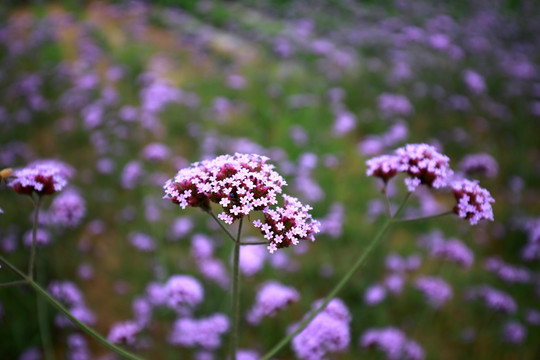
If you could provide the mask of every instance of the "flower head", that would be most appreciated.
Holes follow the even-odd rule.
[[[276,249],[298,244],[300,240],[309,240],[314,241],[314,234],[319,232],[320,223],[311,216],[308,212],[312,208],[308,205],[303,205],[298,199],[284,194],[284,205],[275,209],[266,208],[263,212],[265,221],[255,220],[253,223],[255,227],[259,228],[266,239],[269,240],[268,250],[273,253]]]
[[[262,286],[257,295],[255,304],[248,314],[247,317],[248,322],[255,325],[261,322],[262,318],[268,316],[273,316],[280,310],[284,308],[289,304],[299,300],[299,295],[298,291],[291,287],[288,287],[274,281],[269,281]]]
[[[392,360],[408,359],[415,360],[421,360],[425,358],[425,355],[422,349],[415,341],[409,340],[401,330],[393,327],[388,327],[384,328],[372,328],[364,332],[360,339],[360,345],[363,347],[376,347],[385,353],[387,359]]]
[[[273,170],[274,166],[266,163],[268,158],[253,154],[244,154],[237,153],[233,155],[223,155],[211,160],[194,163],[191,167],[180,170],[174,178],[168,180],[164,186],[165,194],[164,198],[168,199],[184,208],[188,206],[197,207],[208,209],[210,200],[223,206],[223,212],[218,216],[227,223],[231,223],[255,210],[262,210],[268,206],[277,203],[276,194],[281,193],[282,186],[287,185],[285,181],[278,173]]]
[[[73,169],[68,165],[56,160],[42,160],[31,163],[23,169],[17,170],[13,173],[13,177],[7,184],[20,194],[31,195],[34,191],[39,195],[49,195],[61,190],[67,185],[67,181],[73,174]]]
[[[419,144],[409,144],[396,150],[396,154],[399,158],[399,171],[409,174],[409,178],[404,181],[411,192],[415,190],[418,185],[422,184],[436,188],[441,188],[447,184],[446,179],[454,173],[449,166],[449,157],[440,153],[432,146],[423,143]]]
[[[457,201],[457,205],[454,207],[454,211],[460,218],[468,219],[471,225],[476,225],[480,220],[485,219],[493,221],[493,212],[491,204],[495,201],[489,192],[485,189],[479,186],[477,182],[464,179],[464,180],[457,181],[452,184],[452,190]]]
[[[182,318],[178,319],[174,324],[174,328],[168,339],[171,344],[192,347],[197,345],[209,350],[217,349],[221,343],[221,335],[228,331],[229,325],[229,319],[223,314],[218,313],[208,317],[200,319]]]

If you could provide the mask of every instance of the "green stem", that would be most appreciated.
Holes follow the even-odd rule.
[[[61,304],[55,299],[43,288],[7,260],[0,255],[0,262],[4,263],[8,267],[14,272],[18,274],[23,280],[23,282],[32,286],[37,293],[42,296],[58,310],[66,316],[83,331],[97,340],[104,346],[127,359],[134,360],[143,360],[143,359],[134,355],[111,343],[94,330],[78,320]]]
[[[233,279],[232,302],[232,328],[230,344],[230,348],[231,360],[236,360],[236,352],[238,341],[239,317],[239,288],[240,284],[239,277],[239,268],[240,248],[241,244],[240,240],[242,227],[243,223],[243,216],[239,221],[238,231],[237,236],[235,240],[234,250],[233,267]]]
[[[273,356],[299,333],[306,328],[313,318],[321,312],[326,306],[344,286],[358,269],[363,264],[367,257],[373,250],[380,241],[385,233],[393,222],[392,218],[388,218],[383,224],[379,231],[344,277],[340,281],[325,298],[318,308],[311,312],[311,313],[295,330],[282,340],[260,359],[263,360],[268,360]]]
[[[255,241],[251,242],[240,242],[240,245],[266,245],[269,243],[266,241]]]
[[[50,330],[47,323],[47,310],[44,302],[42,296],[36,296],[37,306],[38,322],[45,358],[47,360],[51,360],[55,358],[51,337]],[[37,272],[38,277],[42,278],[41,272]]]
[[[387,189],[386,182],[381,190],[384,200],[386,212],[388,217],[390,218],[392,217],[391,213],[390,202],[387,193]]]
[[[220,227],[227,235],[233,242],[235,242],[237,241],[235,237],[227,230],[223,224],[216,216],[211,210],[207,210],[209,211],[206,211],[217,223]],[[241,217],[240,222],[242,219]]]
[[[410,197],[412,193],[413,192],[407,192],[407,193],[402,201],[400,205],[392,217],[391,217],[393,221],[395,220],[400,213],[404,207],[406,203]]]
[[[35,258],[36,254],[37,232],[38,221],[39,213],[41,202],[42,197],[38,195],[38,199],[35,202],[34,216],[33,223],[32,241],[30,257],[28,269],[28,276],[31,281],[33,278]]]
[[[437,218],[446,216],[454,213],[453,210],[452,210],[433,215],[423,217],[406,219],[395,219],[394,222],[398,223],[402,223],[418,221],[431,220]]]
[[[102,336],[97,332],[83,323],[78,320],[62,305],[55,299],[44,289],[38,284],[34,280],[28,279],[29,284],[33,287],[36,292],[42,296],[58,310],[66,316],[82,330],[95,339],[107,348],[127,359],[134,360],[142,360],[142,358],[132,354],[121,348],[111,343]]]
[[[22,280],[18,280],[16,281],[12,281],[0,284],[0,287],[7,287],[21,285],[26,285],[27,283],[26,281]]]

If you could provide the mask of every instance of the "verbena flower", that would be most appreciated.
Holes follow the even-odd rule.
[[[179,319],[175,322],[173,330],[167,340],[174,345],[180,345],[190,347],[199,346],[210,350],[218,348],[221,344],[221,335],[225,333],[229,328],[229,319],[223,314],[218,313],[209,317],[200,319],[183,318]]]
[[[51,221],[53,224],[69,228],[75,227],[80,224],[86,212],[86,207],[85,202],[81,195],[76,191],[72,189],[69,189],[55,197],[49,209],[49,213]]]
[[[493,212],[491,203],[495,202],[490,193],[485,189],[480,187],[477,182],[464,179],[464,180],[457,181],[452,184],[452,190],[458,204],[454,208],[454,212],[461,218],[469,220],[471,225],[476,225],[480,220],[485,219],[493,221]]]
[[[508,294],[501,290],[492,287],[488,285],[478,285],[480,286],[475,286],[468,289],[465,295],[466,299],[473,300],[478,298],[482,299],[487,307],[493,310],[498,311],[504,312],[510,314],[514,314],[517,310],[517,304],[513,298]]]
[[[506,322],[503,326],[501,333],[501,340],[507,343],[517,345],[523,343],[527,335],[527,328],[519,322],[514,320]]]
[[[386,297],[386,290],[382,285],[378,284],[375,284],[367,288],[364,294],[364,302],[368,305],[374,305],[378,304],[383,301]]]
[[[498,257],[491,257],[485,260],[484,267],[486,270],[494,273],[502,280],[509,283],[528,283],[533,277],[529,269],[522,267],[509,264],[505,262]]]
[[[469,175],[475,175],[484,176],[489,178],[493,178],[497,176],[498,172],[498,165],[495,159],[491,155],[484,153],[480,153],[478,154],[472,154],[465,156],[462,160],[459,165],[460,170]]]
[[[423,184],[429,187],[440,188],[447,185],[447,178],[454,173],[449,166],[449,157],[440,153],[432,146],[423,143],[419,144],[409,144],[396,150],[396,155],[399,159],[399,171],[408,174],[409,178],[404,180],[410,192],[414,191],[418,185]]]
[[[301,359],[312,360],[318,360],[325,359],[328,353],[343,352],[349,346],[350,340],[350,332],[349,325],[351,318],[349,311],[343,302],[336,298],[331,300],[324,310],[317,315],[309,324],[308,326],[293,338],[292,345],[297,357]],[[322,300],[319,300],[313,304],[312,308],[317,308]],[[297,325],[293,325],[288,331],[294,331]]]
[[[70,166],[62,162],[55,160],[42,160],[31,163],[25,168],[14,171],[8,185],[14,189],[17,193],[22,194],[30,195],[34,192],[41,196],[44,195],[50,195],[62,190],[67,184],[68,179],[72,177],[74,172]]]
[[[165,299],[168,306],[174,309],[182,310],[186,307],[190,308],[198,304],[203,300],[204,292],[202,285],[193,277],[186,275],[172,275],[164,286]]]
[[[135,345],[136,341],[136,337],[141,330],[140,326],[136,323],[132,321],[126,321],[113,324],[111,328],[107,337],[108,341],[114,344],[131,345],[129,346]]]
[[[441,278],[432,276],[423,276],[416,279],[415,283],[415,287],[423,293],[427,300],[430,305],[435,308],[439,308],[447,301],[452,298],[453,292],[451,286]]]
[[[402,331],[393,327],[387,327],[385,328],[374,328],[366,330],[362,335],[360,339],[360,346],[367,348],[375,347],[385,353],[387,359],[392,360],[423,360],[425,356],[424,352],[420,346],[414,341],[408,339]]]
[[[419,185],[423,184],[429,187],[440,188],[447,185],[447,180],[453,173],[449,166],[449,158],[439,152],[431,145],[421,143],[419,144],[409,144],[396,150],[394,155],[383,155],[367,160],[368,168],[366,172],[367,175],[381,178],[385,183],[394,176],[399,173],[404,173],[409,176],[404,181],[409,191],[413,192]]]
[[[283,309],[290,304],[298,301],[300,296],[297,290],[291,287],[286,286],[274,281],[269,281],[262,285],[257,294],[255,303],[252,309],[248,312],[247,317],[248,322],[254,325],[259,324],[264,317],[271,317],[275,316],[277,312]]]
[[[211,160],[194,163],[191,167],[180,170],[174,178],[168,180],[164,186],[165,194],[164,198],[169,200],[183,208],[189,207],[199,207],[206,211],[210,211],[210,202],[220,204],[223,210],[217,217],[229,225],[254,211],[263,211],[264,222],[256,219],[253,223],[262,233],[269,242],[268,249],[272,254],[276,249],[298,244],[300,240],[314,240],[313,234],[319,232],[319,222],[308,213],[311,207],[300,203],[296,198],[283,194],[284,202],[282,207],[270,208],[278,203],[276,195],[282,193],[282,187],[286,185],[285,181],[278,173],[273,170],[274,166],[266,163],[269,158],[253,154],[243,154],[237,153],[233,155],[223,155]]]
[[[263,212],[265,221],[255,220],[252,224],[257,228],[259,228],[264,236],[270,243],[267,248],[271,254],[279,248],[287,247],[291,245],[297,245],[300,240],[307,240],[314,241],[314,234],[320,232],[319,227],[320,223],[312,218],[308,211],[312,209],[309,205],[302,205],[296,198],[283,194],[284,205],[275,209],[266,208]]]
[[[223,211],[219,216],[224,222],[231,223],[255,210],[262,210],[268,206],[277,203],[276,194],[281,193],[282,186],[287,185],[285,181],[278,173],[273,170],[274,166],[266,163],[268,158],[258,155],[237,153],[233,155],[223,155],[211,160],[194,163],[190,167],[180,170],[174,178],[168,180],[164,186],[165,193],[164,197],[179,205],[184,209],[188,206],[197,207],[208,209],[210,200],[223,206]]]

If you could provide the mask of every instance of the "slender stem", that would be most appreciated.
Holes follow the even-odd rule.
[[[223,224],[216,216],[211,210],[207,210],[209,211],[206,211],[217,223],[220,227],[228,236],[233,242],[235,242],[237,241],[235,237],[227,230]],[[239,220],[242,221],[242,218]]]
[[[33,287],[35,291],[49,302],[58,310],[66,316],[83,331],[94,338],[106,347],[127,359],[134,360],[143,360],[143,359],[134,355],[111,343],[94,330],[78,320],[61,304],[55,299],[44,289],[39,285],[7,260],[0,255],[0,262],[4,263],[8,267],[22,278],[24,283],[26,283]]]
[[[400,205],[392,217],[393,222],[395,220],[400,213],[404,207],[407,201],[410,197],[412,193],[413,192],[407,192],[407,193],[402,201]]]
[[[433,215],[422,217],[417,218],[401,219],[395,219],[394,222],[398,223],[402,223],[418,221],[430,220],[433,219],[446,216],[454,213],[453,210],[450,210],[445,212]]]
[[[30,259],[28,269],[28,276],[31,281],[33,278],[34,267],[36,251],[37,235],[37,230],[39,213],[41,202],[42,197],[38,195],[37,201],[35,201],[34,217],[33,222],[33,226],[32,241]]]
[[[27,275],[25,274],[12,264],[6,259],[0,255],[0,262],[4,263],[4,264],[14,272],[24,279],[25,282],[29,281],[28,280]]]
[[[353,275],[364,262],[368,256],[380,241],[386,231],[394,221],[389,218],[383,224],[379,231],[344,277],[340,281],[325,298],[318,308],[311,312],[311,314],[292,332],[261,358],[261,360],[268,360],[273,356],[295,336],[303,330],[304,330],[314,317],[320,313],[326,306],[344,286]]]
[[[238,231],[234,247],[233,270],[233,279],[232,302],[232,329],[230,347],[231,360],[236,360],[236,352],[238,341],[239,317],[239,288],[240,284],[239,277],[239,268],[240,248],[241,244],[240,240],[243,222],[243,216],[239,221]]]
[[[55,299],[44,289],[38,284],[34,281],[29,279],[29,283],[34,289],[39,294],[45,298],[49,302],[58,310],[66,316],[82,330],[89,335],[93,337],[103,345],[109,349],[113,351],[127,359],[134,360],[142,360],[142,358],[132,354],[121,348],[113,344],[108,341],[102,336],[97,332],[83,323],[78,320],[62,305]]]
[[[18,280],[16,281],[12,281],[4,283],[0,283],[0,287],[7,287],[21,285],[26,285],[27,283],[27,281],[23,280]]]
[[[269,243],[266,241],[254,241],[252,242],[240,242],[240,245],[265,245]]]
[[[40,331],[41,339],[45,357],[46,360],[51,360],[55,359],[54,351],[53,349],[51,337],[50,330],[47,323],[47,309],[45,306],[44,299],[39,295],[36,297],[37,305],[38,323]],[[38,272],[37,275],[38,278],[42,278],[42,272]]]
[[[389,199],[387,193],[387,189],[386,182],[381,190],[381,191],[383,195],[385,206],[386,211],[387,215],[389,218],[392,217],[391,212],[390,204]]]

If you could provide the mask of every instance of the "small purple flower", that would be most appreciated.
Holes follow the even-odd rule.
[[[539,326],[540,324],[540,311],[539,311],[535,309],[526,309],[525,314],[525,316],[526,322],[532,325]]]
[[[135,345],[136,341],[136,336],[140,333],[141,329],[139,325],[132,321],[126,321],[113,324],[111,328],[107,337],[107,340],[114,344],[119,344],[131,346]]]
[[[449,166],[449,157],[440,153],[432,146],[422,143],[420,144],[408,144],[404,147],[398,148],[395,153],[399,160],[399,171],[408,174],[409,178],[404,180],[410,192],[414,191],[418,185],[423,184],[429,187],[440,188],[447,185],[447,180],[453,173]]]
[[[264,223],[259,220],[254,220],[253,225],[257,228],[259,228],[264,236],[270,243],[267,248],[271,254],[279,248],[287,247],[291,245],[296,245],[302,240],[309,240],[314,241],[314,234],[319,232],[320,223],[312,218],[308,211],[312,209],[309,205],[303,205],[296,198],[283,194],[284,202],[283,207],[278,207],[274,210],[269,208],[264,209],[263,214],[265,219]]]
[[[381,113],[384,117],[402,116],[406,116],[411,115],[414,111],[413,107],[406,96],[397,94],[383,93],[377,98],[378,104],[378,108]]]
[[[466,70],[463,74],[463,80],[468,87],[471,91],[477,94],[483,93],[486,89],[486,85],[484,79],[481,75],[474,71],[469,69],[470,70]]]
[[[502,329],[501,338],[504,342],[516,345],[522,344],[525,339],[527,335],[527,331],[526,327],[521,324],[520,322],[516,321],[509,321],[505,323]]]
[[[366,348],[374,347],[385,353],[387,359],[392,360],[423,360],[425,356],[424,352],[420,346],[416,342],[409,340],[401,330],[393,327],[387,327],[385,328],[374,328],[366,330],[362,335],[360,339],[360,346]]]
[[[531,272],[527,268],[508,264],[498,257],[491,257],[485,260],[484,268],[488,271],[495,273],[499,278],[506,282],[511,283],[528,283],[532,277]]]
[[[477,154],[472,154],[465,156],[462,160],[459,165],[460,170],[469,175],[476,175],[483,176],[489,178],[493,178],[497,176],[498,172],[498,164],[494,158],[490,155],[485,153],[479,153]]]
[[[34,347],[30,347],[23,351],[24,352],[20,355],[18,360],[41,360],[42,356],[41,352],[38,348]]]
[[[454,208],[454,212],[461,218],[469,220],[471,225],[476,225],[480,220],[485,219],[493,221],[493,212],[491,203],[495,202],[490,193],[485,189],[480,187],[477,182],[470,181],[465,179],[466,180],[457,181],[452,184],[452,189],[457,202],[457,204]]]
[[[80,334],[76,333],[71,333],[67,338],[67,343],[68,347],[67,358],[69,360],[90,360],[92,357],[87,344],[85,337]]]
[[[498,289],[492,287],[488,285],[478,285],[480,286],[475,286],[468,289],[465,295],[466,299],[471,300],[479,298],[483,300],[487,307],[493,310],[498,311],[504,312],[510,314],[514,314],[517,310],[517,304],[513,298],[508,294]]]
[[[215,282],[223,288],[227,288],[229,286],[230,280],[227,269],[223,262],[223,261],[217,259],[209,258],[198,260],[197,265],[198,269],[205,278]]]
[[[76,307],[84,304],[83,296],[81,292],[77,286],[73,283],[69,281],[52,281],[48,287],[48,291],[52,296],[63,304],[68,307]]]
[[[155,161],[155,162],[167,160],[170,156],[171,152],[168,146],[161,143],[155,142],[147,145],[143,148],[142,152],[142,156],[145,160],[150,161]]]
[[[49,209],[49,214],[51,221],[53,224],[69,228],[75,227],[80,224],[86,213],[86,207],[85,202],[81,195],[75,189],[69,189],[55,197]]]
[[[127,163],[122,171],[121,178],[121,183],[123,188],[128,189],[133,189],[136,185],[139,179],[143,174],[143,170],[142,166],[139,162],[134,160]]]
[[[324,218],[320,220],[320,227],[322,233],[327,234],[331,237],[335,239],[340,237],[342,233],[343,229],[343,225],[345,216],[345,208],[343,204],[335,202],[331,206],[329,212]]]
[[[389,292],[396,295],[401,293],[403,289],[405,281],[403,277],[404,276],[402,276],[398,274],[390,274],[385,278],[384,283],[385,287],[387,288]]]
[[[188,217],[178,217],[173,223],[171,227],[171,240],[174,241],[182,238],[185,236],[192,230],[193,226],[193,221]]]
[[[56,160],[40,160],[32,163],[22,169],[14,171],[12,175],[12,179],[7,184],[14,189],[17,193],[31,195],[34,191],[39,195],[49,195],[62,190],[67,184],[67,180],[73,176],[73,169],[68,165]]]
[[[385,183],[397,174],[400,168],[400,164],[398,156],[388,155],[382,155],[370,159],[365,163],[368,167],[366,172],[367,176],[372,176],[381,178]]]
[[[223,314],[218,313],[209,317],[200,319],[181,318],[176,321],[173,329],[168,338],[169,342],[174,345],[180,345],[188,347],[200,346],[205,349],[210,350],[218,348],[221,344],[221,337],[229,328],[229,319]]]
[[[203,300],[204,292],[203,288],[199,282],[193,277],[186,275],[175,275],[170,277],[165,285],[164,289],[167,305],[173,309],[182,308],[185,306],[192,307],[198,304]]]
[[[338,299],[333,299],[322,312],[317,315],[309,324],[309,325],[292,339],[292,347],[298,358],[308,360],[320,360],[325,358],[328,353],[344,352],[349,345],[350,341],[350,334],[349,323],[351,320],[348,310],[342,302]],[[297,325],[290,326],[289,331],[294,331]],[[313,308],[318,307],[319,301],[313,304]]]
[[[45,229],[38,227],[36,231],[36,245],[38,246],[42,246],[49,245],[51,242],[51,236],[49,232]],[[25,246],[31,246],[33,241],[33,230],[29,230],[24,234],[23,238],[23,242]]]
[[[259,246],[242,246],[240,249],[240,258],[239,267],[241,272],[246,275],[251,276],[259,272],[263,267],[266,257],[266,253],[263,247]],[[249,238],[245,238],[244,241],[249,242]],[[253,241],[257,240],[257,238],[254,238]]]
[[[131,244],[132,245],[139,250],[145,252],[150,252],[154,251],[156,247],[154,239],[150,236],[146,234],[139,232],[133,232],[128,235],[128,239]]]
[[[427,299],[428,303],[434,308],[439,308],[447,301],[452,298],[453,292],[451,286],[446,282],[439,277],[427,276],[423,276],[418,278],[415,282],[415,286],[418,290],[422,292]]]
[[[368,305],[372,306],[378,304],[383,301],[386,297],[386,290],[383,286],[379,284],[375,284],[367,288],[364,294],[364,302]]]
[[[87,325],[94,325],[96,320],[95,318],[95,314],[89,309],[84,305],[78,305],[68,309],[71,314],[79,321]],[[58,327],[65,328],[75,328],[78,326],[70,320],[68,317],[60,313],[55,316],[55,323]]]
[[[283,309],[288,305],[299,300],[299,293],[294,288],[285,286],[275,281],[269,281],[262,285],[257,294],[255,303],[251,310],[250,309],[247,315],[247,319],[250,324],[255,325],[259,324],[264,317],[271,317],[275,316],[277,312]]]
[[[444,259],[448,261],[454,262],[468,269],[472,264],[474,260],[474,254],[472,250],[468,248],[465,244],[458,240],[454,239],[445,242],[439,243],[434,243],[431,249],[431,255],[436,258],[440,258]]]

